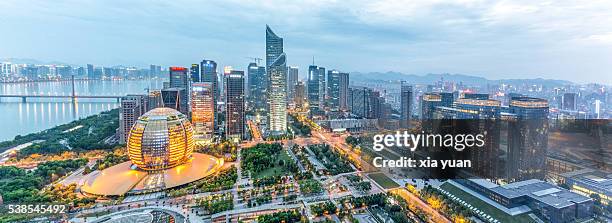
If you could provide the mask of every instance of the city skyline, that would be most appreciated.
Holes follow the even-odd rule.
[[[459,73],[495,79],[540,77],[567,80],[578,83],[596,82],[610,84],[611,80],[604,78],[612,69],[607,62],[612,56],[612,31],[607,25],[611,5],[604,3],[575,4],[567,5],[561,4],[465,1],[450,3],[419,1],[407,5],[396,2],[367,3],[358,1],[349,3],[317,2],[282,4],[275,2],[256,3],[242,2],[207,3],[184,2],[166,3],[155,2],[109,3],[87,3],[93,11],[82,5],[69,2],[6,2],[0,3],[6,10],[5,19],[0,23],[13,34],[0,37],[0,42],[6,42],[3,58],[33,58],[39,60],[81,64],[125,64],[143,66],[154,64],[186,66],[203,58],[209,58],[243,71],[251,60],[245,57],[263,57],[263,38],[259,35],[245,35],[258,32],[267,23],[286,38],[285,51],[290,56],[286,64],[301,67],[301,77],[305,76],[306,66],[311,65],[313,55],[317,65],[347,72],[378,72],[395,71],[410,74],[445,73]],[[216,13],[231,10],[245,18],[241,20],[226,22],[224,15],[203,17],[188,11],[195,4],[201,5],[202,9]],[[28,7],[33,15],[24,17],[20,10],[10,10]],[[103,16],[101,12],[112,13],[112,17]],[[50,35],[31,35],[34,33],[53,33]],[[192,31],[195,26],[207,31]],[[45,26],[35,21],[49,21]],[[303,21],[306,14],[312,16]],[[83,52],[92,52],[84,57]],[[281,11],[276,14],[268,12]]]

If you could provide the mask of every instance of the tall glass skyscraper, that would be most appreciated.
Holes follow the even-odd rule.
[[[404,82],[402,80],[401,87],[400,110],[401,114],[400,127],[403,128],[409,128],[410,126],[410,122],[412,106],[413,105],[412,98],[413,95],[412,90],[412,86],[408,85]]]
[[[287,125],[286,101],[287,97],[286,87],[287,81],[286,82],[287,75],[286,56],[283,52],[283,39],[279,37],[271,30],[269,26],[266,26],[266,59],[268,79],[267,100],[268,98],[268,128],[271,135],[280,135],[286,133]]]
[[[310,109],[311,115],[319,115],[323,112],[323,108],[325,100],[325,93],[326,89],[325,84],[325,68],[314,65],[309,66],[308,79],[308,98]]]
[[[226,127],[225,131],[227,139],[231,139],[238,141],[244,139],[245,133],[245,129],[244,88],[244,71],[239,71],[233,70],[228,74],[224,75],[225,92],[226,94],[225,98],[226,102],[226,122],[225,120]]]
[[[288,69],[287,84],[287,91],[288,101],[292,103],[295,96],[295,87],[297,83],[298,79],[298,67],[292,66],[290,66],[286,69]]]
[[[212,139],[214,131],[214,111],[213,88],[212,83],[208,82],[196,82],[192,84],[191,99],[191,106],[192,114],[191,118],[194,131],[194,139],[197,141],[208,141]]]
[[[283,39],[277,36],[271,29],[267,24],[266,26],[266,68],[270,67],[283,52]]]
[[[217,62],[210,60],[203,60],[200,64],[200,82],[207,82],[212,83],[214,108],[214,116],[215,114],[214,123],[214,129],[217,130],[218,128],[218,119],[216,116],[217,112],[216,110],[217,106],[217,102],[220,98],[220,94],[218,81],[217,68]]]
[[[200,71],[199,64],[192,64],[190,69],[190,73],[191,79],[193,83],[197,82],[201,82]]]
[[[249,96],[249,107],[253,109],[257,113],[261,113],[266,111],[266,98],[267,86],[268,82],[267,77],[264,66],[260,66],[256,63],[250,63],[247,70],[248,74]]]
[[[328,97],[327,99],[328,105],[331,111],[338,111],[340,107],[340,72],[336,70],[329,70],[327,76],[327,87]]]
[[[170,88],[176,88],[183,89],[180,95],[179,99],[180,107],[179,111],[184,114],[188,114],[188,106],[187,108],[189,97],[189,78],[187,72],[188,72],[187,68],[183,67],[170,67],[169,72],[170,70],[170,79],[169,84]]]

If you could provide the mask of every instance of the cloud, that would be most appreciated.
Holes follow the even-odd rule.
[[[252,1],[243,0],[211,1],[179,0],[173,1],[149,0],[120,1],[66,0],[50,1],[34,0],[4,0],[0,2],[3,13],[0,25],[12,35],[0,35],[0,42],[4,43],[1,57],[25,57],[46,60],[61,60],[76,63],[94,63],[109,64],[130,62],[139,65],[152,63],[168,65],[190,64],[203,58],[214,58],[222,64],[232,65],[239,68],[249,62],[247,56],[264,57],[264,24],[270,24],[277,34],[285,38],[285,49],[290,63],[302,67],[310,63],[314,55],[323,66],[349,71],[382,71],[393,70],[411,73],[444,72],[456,73],[469,72],[485,74],[491,77],[513,77],[518,73],[553,78],[575,79],[576,72],[589,71],[581,74],[588,81],[601,79],[601,73],[612,72],[612,65],[604,62],[612,59],[612,2],[603,0],[545,1],[519,0],[512,1],[462,0],[379,0],[306,0],[286,1],[274,0]],[[558,61],[573,61],[558,66]],[[590,55],[598,55],[594,61]]]

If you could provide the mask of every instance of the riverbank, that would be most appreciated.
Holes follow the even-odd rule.
[[[105,143],[105,139],[115,134],[116,129],[119,127],[119,109],[102,112],[102,113],[73,121],[66,124],[59,125],[43,131],[22,136],[18,135],[12,140],[0,142],[0,153],[4,154],[7,150],[18,148],[17,157],[23,158],[33,154],[58,154],[65,151],[85,151],[99,149],[111,149],[117,145]]]

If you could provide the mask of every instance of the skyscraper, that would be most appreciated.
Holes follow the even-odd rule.
[[[217,103],[220,99],[220,92],[218,84],[217,65],[216,61],[208,60],[203,60],[200,64],[200,82],[207,82],[212,83],[213,91],[214,99],[213,97],[214,107],[214,111],[215,117],[217,112]],[[219,125],[218,121],[218,117],[214,118],[214,129],[217,130]]]
[[[87,71],[88,79],[97,79],[96,75],[95,77],[94,66],[91,64],[87,64]]]
[[[578,97],[576,93],[564,93],[562,99],[562,109],[567,110],[569,110],[573,111],[577,110],[577,99]]]
[[[271,29],[267,24],[266,26],[266,68],[270,67],[283,52],[283,39],[277,36]]]
[[[412,105],[412,86],[408,85],[404,82],[402,81],[401,85],[400,106],[400,127],[403,128],[409,128],[410,126],[411,111]]]
[[[189,78],[187,73],[189,69],[182,67],[169,67],[170,74],[169,72],[170,80],[169,78],[170,88],[180,88],[185,89],[181,92],[180,99],[180,109],[176,109],[184,114],[188,114],[188,110],[189,90]]]
[[[126,143],[126,139],[127,139],[131,129],[134,124],[139,117],[148,111],[147,106],[148,106],[147,97],[146,95],[128,95],[121,98],[121,102],[120,115],[119,117],[120,121],[120,125],[119,132],[120,130],[119,138],[120,143]]]
[[[327,92],[328,94],[326,100],[331,111],[336,111],[340,110],[342,106],[346,107],[346,96],[348,89],[348,73],[342,73],[336,70],[329,70],[327,76]]]
[[[192,84],[191,101],[191,106],[192,114],[191,118],[194,129],[194,139],[198,141],[208,141],[212,139],[214,131],[214,113],[213,87],[211,82],[196,82]]]
[[[312,115],[321,115],[324,111],[323,109],[325,101],[325,94],[326,88],[324,78],[325,80],[325,68],[314,65],[309,66],[308,79],[308,99],[310,107],[310,111]]]
[[[515,166],[508,168],[514,172],[508,173],[510,179],[518,180],[533,179],[544,179],[546,172],[546,157],[548,145],[548,116],[549,108],[548,101],[544,99],[528,97],[513,97],[510,102],[510,110],[516,117],[516,121],[509,124],[508,137],[508,154],[509,164]]]
[[[351,113],[360,117],[365,118],[371,119],[380,118],[382,115],[382,103],[384,103],[384,99],[380,97],[380,93],[370,88],[362,87],[355,87],[353,88],[349,88],[348,100],[348,106]]]
[[[286,69],[288,69],[287,74],[288,74],[287,79],[287,97],[289,102],[291,103],[294,101],[293,99],[295,95],[295,85],[297,84],[298,78],[298,67],[292,66],[290,66]]]
[[[306,88],[304,82],[300,81],[299,80],[295,87],[294,104],[295,102],[296,106],[301,108],[307,101],[306,94]]]
[[[339,108],[344,111],[348,110],[348,98],[349,78],[349,73],[340,73],[339,84]]]
[[[269,88],[268,89],[268,126],[271,134],[276,135],[285,134],[287,126],[286,119],[287,121],[286,100],[286,58],[285,54],[281,54],[277,59],[268,69]]]
[[[200,71],[199,64],[192,64],[190,70],[190,77],[192,82],[194,83],[198,82],[202,82],[200,75]]]
[[[225,95],[226,105],[226,126],[225,133],[227,139],[231,139],[238,141],[244,139],[245,135],[245,129],[244,88],[244,72],[242,71],[233,70],[228,74],[224,75],[225,90],[226,96]]]
[[[248,78],[249,92],[250,90],[249,97],[249,107],[258,113],[266,111],[266,91],[268,82],[265,67],[259,66],[255,63],[250,63],[248,66]]]
[[[267,100],[268,98],[268,126],[270,134],[275,135],[280,135],[286,133],[287,126],[286,99],[286,87],[287,81],[286,56],[283,52],[283,39],[279,37],[266,25],[266,59],[268,79]]]

